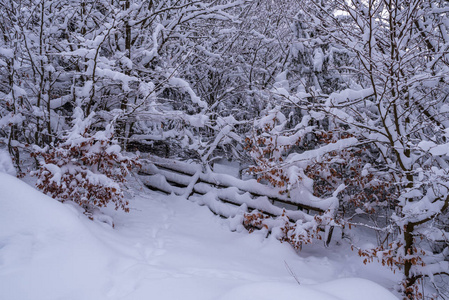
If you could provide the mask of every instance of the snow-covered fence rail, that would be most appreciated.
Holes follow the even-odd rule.
[[[253,179],[247,180],[241,180],[229,175],[216,173],[209,170],[204,171],[200,165],[152,157],[153,158],[143,160],[143,165],[140,173],[147,175],[142,178],[145,184],[150,188],[168,193],[173,193],[189,197],[194,194],[204,195],[209,193],[214,194],[219,200],[237,205],[247,204],[248,208],[261,210],[270,214],[280,215],[283,207],[289,210],[295,209],[301,211],[301,214],[305,212],[315,214],[323,213],[329,208],[330,202],[323,200],[314,202],[310,200],[307,194],[303,195],[306,199],[299,197],[293,198],[287,195],[280,194],[279,190],[262,184]]]

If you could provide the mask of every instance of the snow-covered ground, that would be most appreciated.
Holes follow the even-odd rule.
[[[361,300],[398,299],[386,289],[392,289],[398,277],[377,264],[364,265],[355,253],[350,252],[347,245],[333,245],[327,249],[318,244],[297,253],[289,245],[280,243],[272,238],[265,238],[263,233],[230,232],[228,221],[215,216],[207,209],[180,197],[160,195],[142,188],[130,201],[131,211],[127,214],[121,211],[105,210],[113,217],[115,228],[99,221],[90,221],[76,206],[60,203],[42,194],[18,179],[0,172],[0,300],[38,300],[65,299],[69,300],[136,299],[156,299],[191,300],[214,299],[227,300],[272,299]]]

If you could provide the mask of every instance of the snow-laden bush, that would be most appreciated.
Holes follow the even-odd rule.
[[[79,204],[88,212],[96,207],[103,207],[110,202],[114,203],[116,209],[120,208],[128,212],[128,201],[124,199],[122,188],[130,169],[138,164],[135,158],[126,157],[120,153],[121,148],[113,137],[114,128],[111,124],[107,125],[105,130],[92,133],[90,129],[95,114],[91,113],[87,118],[83,119],[83,111],[76,107],[72,130],[66,135],[64,140],[55,147],[40,149],[33,154],[43,158],[40,169],[33,174],[38,176],[37,187],[47,194],[61,201],[71,200]]]

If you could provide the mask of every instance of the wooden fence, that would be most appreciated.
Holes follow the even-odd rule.
[[[331,202],[317,198],[311,199],[310,193],[300,193],[294,198],[289,195],[281,194],[279,190],[260,183],[253,179],[247,180],[242,180],[229,175],[212,172],[210,169],[206,170],[201,165],[154,157],[142,160],[142,168],[139,174],[143,183],[150,189],[168,194],[174,194],[198,201],[208,206],[211,211],[224,217],[232,217],[238,207],[243,207],[249,211],[257,210],[273,217],[280,216],[284,213],[293,223],[299,220],[310,221],[314,215],[321,214],[328,210]],[[330,240],[330,235],[328,235],[327,244]]]

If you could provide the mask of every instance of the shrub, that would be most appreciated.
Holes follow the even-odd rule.
[[[75,113],[74,126],[65,139],[56,146],[49,148],[39,149],[34,152],[34,156],[43,158],[40,169],[34,173],[38,178],[36,185],[41,190],[52,197],[61,201],[71,200],[79,204],[88,212],[94,208],[106,206],[110,202],[114,203],[116,209],[122,209],[128,213],[128,201],[124,199],[124,195],[122,189],[131,168],[139,165],[136,158],[127,157],[121,154],[121,148],[113,137],[113,123],[107,125],[105,131],[99,131],[94,134],[89,132],[94,114],[83,120],[81,109],[77,109]]]

